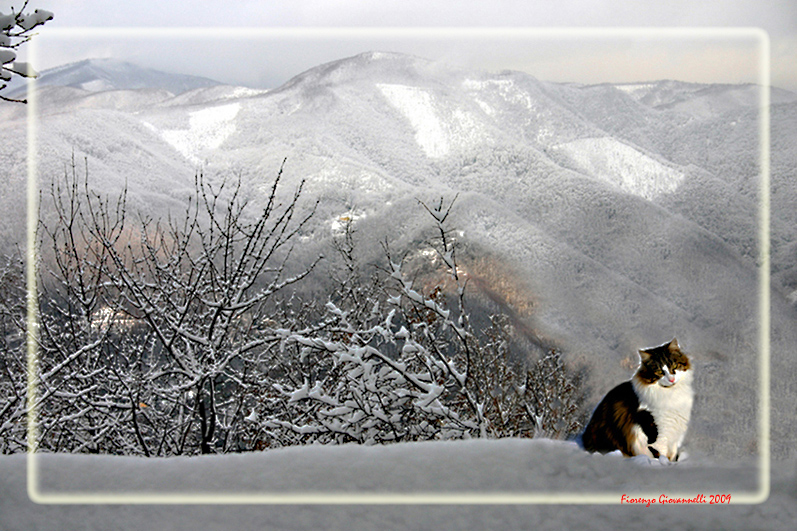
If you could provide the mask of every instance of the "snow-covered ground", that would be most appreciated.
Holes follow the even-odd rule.
[[[797,517],[797,489],[794,462],[773,465],[772,492],[765,504],[741,503],[744,493],[754,493],[758,474],[754,462],[717,462],[705,456],[692,456],[675,465],[666,466],[647,460],[585,454],[575,444],[540,440],[507,439],[417,443],[370,447],[356,445],[292,448],[254,454],[160,459],[75,455],[43,455],[38,463],[41,494],[100,495],[117,504],[33,504],[26,493],[26,455],[0,456],[0,526],[1,530],[130,529],[514,529],[621,529],[634,522],[644,522],[645,529],[792,529]],[[290,504],[297,499],[273,498],[279,505],[258,503],[270,496],[311,495],[341,495],[322,499],[335,504]],[[686,492],[704,495],[706,503],[697,505],[671,504],[661,507],[660,500],[673,499]],[[171,505],[169,493],[182,494],[200,493],[206,497],[185,505]],[[709,505],[711,495],[731,493],[731,504]],[[653,504],[620,504],[623,494],[628,498],[656,498]],[[576,497],[586,493],[610,504],[584,503]],[[136,504],[125,503],[126,492],[144,495]],[[553,503],[529,504],[521,502],[542,500]],[[384,494],[405,498],[380,499]]]

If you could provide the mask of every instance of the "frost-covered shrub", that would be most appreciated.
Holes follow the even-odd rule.
[[[281,352],[293,352],[297,361],[283,380],[273,385],[278,394],[261,403],[268,442],[262,446],[354,442],[369,444],[399,441],[475,437],[540,436],[563,438],[581,430],[584,418],[581,376],[566,365],[557,350],[528,365],[510,352],[512,327],[507,316],[493,315],[490,326],[480,334],[472,328],[465,303],[466,279],[457,267],[454,242],[444,224],[452,205],[445,210],[441,201],[439,208],[427,209],[437,223],[439,235],[433,244],[451,281],[450,294],[439,284],[423,294],[387,253],[388,268],[363,283],[354,257],[350,226],[346,233],[346,243],[340,248],[346,270],[337,299],[328,302],[323,327],[303,331],[281,330]],[[452,311],[445,299],[454,298],[459,307]]]
[[[280,428],[300,437],[288,436],[287,442],[356,442],[370,444],[397,441],[460,438],[480,430],[480,415],[467,414],[449,405],[449,394],[464,389],[465,375],[460,373],[452,359],[440,348],[445,339],[435,336],[437,325],[452,326],[445,318],[446,311],[431,299],[424,298],[407,283],[402,282],[399,294],[366,302],[372,311],[361,319],[350,319],[353,315],[330,302],[328,306],[328,327],[312,336],[283,330],[283,348],[295,347],[305,369],[302,385],[294,386],[278,383],[274,386],[283,396],[284,408],[266,421],[269,428]],[[424,320],[407,319],[414,309],[414,304],[420,304],[432,313]],[[395,276],[400,276],[399,266],[393,264]]]

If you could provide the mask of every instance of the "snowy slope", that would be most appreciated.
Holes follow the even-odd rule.
[[[378,447],[346,446],[293,448],[252,454],[185,458],[153,459],[100,456],[46,455],[40,457],[40,487],[42,494],[73,493],[111,495],[133,492],[154,496],[155,505],[34,505],[28,500],[25,488],[25,455],[0,457],[0,527],[5,531],[73,529],[263,529],[548,529],[624,529],[629,519],[644,519],[646,529],[789,529],[797,515],[794,492],[787,489],[795,464],[785,462],[774,468],[774,492],[764,505],[743,505],[743,495],[756,492],[757,468],[750,462],[721,462],[695,456],[671,467],[647,460],[585,454],[572,443],[537,440],[504,439],[401,444]],[[353,503],[342,505],[257,505],[263,494],[340,494]],[[660,499],[703,494],[708,503],[710,494],[731,494],[730,505],[659,505]],[[384,493],[405,494],[410,505],[358,505],[351,495],[377,496]],[[206,505],[161,505],[166,493],[211,493]],[[574,504],[560,505],[564,497],[587,492],[602,497],[609,505]],[[546,496],[536,500],[549,502],[541,505],[505,505],[508,495]],[[652,506],[619,504],[624,493],[630,498],[655,498]],[[213,493],[220,494],[219,503],[235,503],[236,496],[252,496],[244,505],[212,505]]]
[[[675,169],[671,168],[635,149],[612,138],[603,137],[601,138],[586,138],[563,144],[553,146],[550,151],[563,165],[595,177],[618,187],[622,190],[652,201],[661,195],[675,192],[686,175]]]
[[[201,160],[196,156],[203,151],[218,148],[235,130],[234,120],[240,109],[240,103],[231,103],[192,111],[189,115],[189,125],[187,129],[164,130],[159,133],[165,141],[172,146],[189,161],[197,165],[201,164]],[[145,125],[155,128],[145,121]]]

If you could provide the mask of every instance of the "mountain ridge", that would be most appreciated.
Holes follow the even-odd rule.
[[[95,93],[112,90],[161,89],[176,95],[199,88],[220,85],[218,81],[198,76],[169,73],[150,68],[141,67],[129,62],[106,58],[104,59],[87,59],[63,65],[42,71],[36,81],[36,86],[68,86]],[[8,88],[9,95],[16,97],[27,92],[27,86],[23,80],[17,80],[15,84],[11,84]]]

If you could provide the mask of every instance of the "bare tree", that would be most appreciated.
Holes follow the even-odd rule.
[[[36,391],[28,405],[38,413],[39,440],[30,442],[55,451],[128,453],[134,445],[127,433],[125,420],[131,407],[117,392],[118,377],[114,374],[116,350],[122,345],[114,340],[118,315],[112,293],[108,288],[106,270],[110,257],[100,240],[88,230],[87,201],[89,194],[86,182],[80,183],[73,160],[70,172],[65,172],[64,182],[54,183],[51,192],[56,221],[50,225],[41,222],[39,230],[41,252],[48,258],[40,264],[38,336],[39,342],[38,369],[35,382]],[[117,225],[105,227],[103,237],[109,238],[122,227],[122,213],[117,210]]]
[[[80,183],[73,166],[63,188],[53,188],[53,204],[57,217],[55,223],[41,225],[43,253],[53,265],[42,275],[41,320],[40,420],[41,444],[60,450],[153,455],[167,455],[229,451],[242,420],[243,399],[252,386],[262,385],[257,373],[266,365],[274,335],[269,326],[269,302],[277,293],[305,277],[315,264],[290,277],[286,273],[292,247],[314,210],[299,213],[301,183],[283,206],[278,195],[282,167],[261,206],[242,198],[240,180],[225,180],[215,187],[199,174],[184,214],[164,221],[129,215],[124,192],[112,201],[90,190],[86,178]]]

